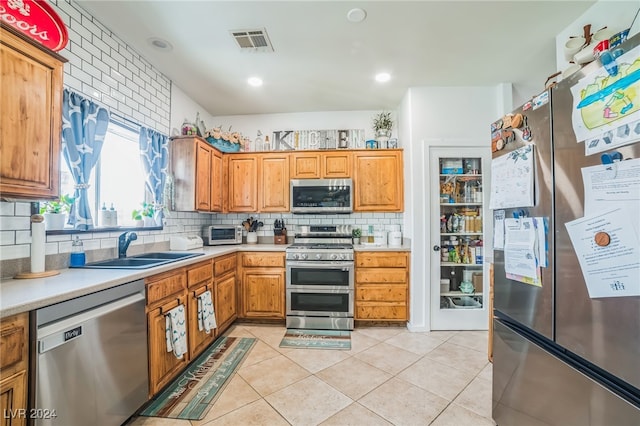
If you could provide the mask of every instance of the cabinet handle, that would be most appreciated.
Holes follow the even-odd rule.
[[[438,245],[434,245],[433,248],[434,251],[440,251],[440,248],[442,248]]]

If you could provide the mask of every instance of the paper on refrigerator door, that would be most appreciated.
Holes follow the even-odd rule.
[[[631,296],[640,296],[640,240],[631,218],[638,216],[625,208],[618,208],[577,219],[565,224],[574,249],[577,256],[590,297],[595,298]]]
[[[493,229],[494,231],[493,241],[494,249],[500,250],[504,249],[505,231],[505,227],[504,223],[505,217],[505,210],[495,210],[494,213],[494,225]]]
[[[534,145],[530,144],[493,159],[491,165],[491,180],[490,209],[497,209],[534,206]]]
[[[544,217],[537,217],[533,219],[536,230],[536,235],[537,257],[539,267],[548,267],[548,245],[547,241],[548,231],[548,218]]]
[[[594,166],[582,168],[582,174],[584,186],[585,215],[590,215],[602,211],[610,210],[616,207],[623,207],[632,212],[636,213],[632,216],[636,232],[640,232],[640,186],[640,158],[616,162],[612,164]]]
[[[525,279],[513,278],[531,284],[540,285],[540,274],[539,267],[536,256],[537,252],[536,241],[536,230],[533,218],[522,218],[518,219],[505,219],[505,245],[504,249],[505,267],[505,271],[508,278],[517,277],[521,277]]]

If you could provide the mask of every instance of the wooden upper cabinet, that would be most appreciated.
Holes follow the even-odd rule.
[[[321,154],[322,177],[327,179],[348,178],[352,177],[352,154],[348,151],[338,151],[336,152],[329,152]]]
[[[320,178],[321,176],[320,153],[316,152],[295,152],[291,154],[291,179],[307,179]]]
[[[352,156],[351,151],[334,151],[330,152],[295,152],[291,154],[291,179],[303,179],[324,178],[331,179],[352,177]]]
[[[258,174],[258,156],[254,155],[236,154],[229,154],[227,157],[228,165],[227,170],[228,212],[258,212],[257,178]]]
[[[259,211],[264,212],[288,212],[290,203],[289,164],[289,154],[261,154],[260,157],[258,179],[258,189]]]
[[[211,211],[211,175],[212,169],[211,165],[212,153],[212,149],[208,146],[200,141],[197,141],[196,146],[196,186],[195,184],[196,198],[195,203],[197,211]]]
[[[55,53],[50,52],[19,36],[3,26],[0,29],[0,175],[0,195],[5,197],[51,199],[59,196],[59,175],[61,124],[61,113],[63,82],[63,63],[67,61]]]
[[[204,139],[197,137],[178,137],[171,140],[171,159],[174,178],[175,195],[174,199],[176,211],[200,211],[204,212],[217,211],[222,211],[222,154],[212,147]]]
[[[401,212],[404,208],[403,167],[402,150],[374,150],[370,151],[354,151],[354,211],[389,212]]]
[[[223,183],[223,162],[222,153],[215,149],[212,150],[211,165],[211,211],[220,212],[223,210],[223,193],[222,189]]]

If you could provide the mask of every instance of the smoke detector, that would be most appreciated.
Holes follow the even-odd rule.
[[[258,29],[242,30],[231,30],[230,33],[234,38],[241,50],[248,50],[260,52],[273,52],[274,50],[266,31],[263,27]]]

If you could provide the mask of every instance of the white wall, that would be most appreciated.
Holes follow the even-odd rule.
[[[174,83],[171,86],[171,105],[170,128],[170,134],[173,136],[180,134],[181,126],[185,119],[194,122],[198,113],[201,121],[203,120],[207,129],[214,127],[215,120],[213,118],[205,109],[190,98],[178,87]]]
[[[640,1],[636,0],[626,0],[620,1],[600,0],[560,33],[556,36],[556,58],[558,70],[564,70],[570,65],[564,56],[564,46],[571,36],[583,36],[583,26],[591,23],[591,32],[594,33],[599,29],[605,26],[617,32],[630,27],[635,16],[640,7]]]
[[[412,249],[411,294],[411,316],[409,328],[416,331],[430,329],[430,314],[431,248],[434,243],[430,230],[431,221],[438,219],[431,217],[430,194],[438,190],[430,180],[429,159],[429,148],[439,146],[461,148],[460,154],[464,156],[464,147],[485,147],[490,150],[490,123],[503,114],[505,107],[511,105],[509,85],[501,85],[497,87],[419,87],[409,89],[400,106],[402,121],[401,133],[405,142],[405,166],[410,169],[405,172],[406,204],[411,210],[405,212],[405,229],[410,229],[413,237]],[[480,328],[486,328],[486,323]]]

